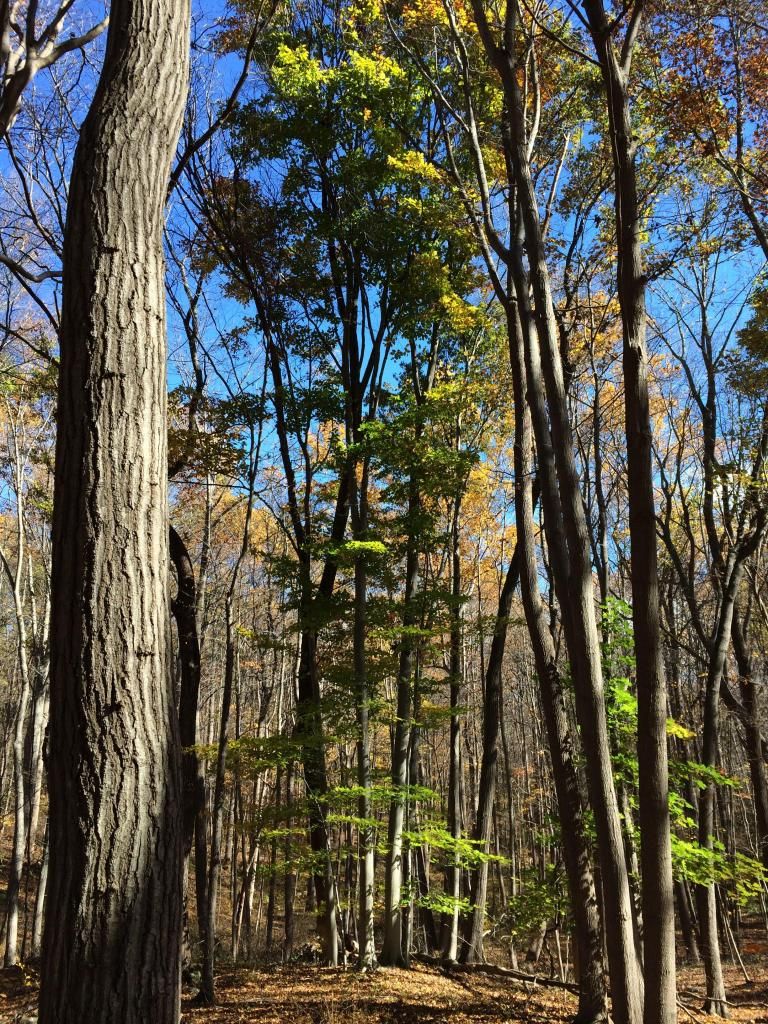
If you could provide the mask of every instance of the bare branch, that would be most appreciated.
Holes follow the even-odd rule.
[[[57,43],[66,16],[73,6],[74,0],[64,0],[38,38],[34,38],[38,6],[37,0],[29,0],[22,30],[17,20],[20,3],[10,6],[6,0],[0,6],[0,139],[5,138],[13,125],[21,109],[23,94],[39,71],[52,65],[66,54],[82,48],[95,39],[107,28],[108,16],[81,35],[76,35]],[[14,47],[11,43],[11,29],[18,39],[18,45]]]
[[[273,14],[276,6],[276,0],[272,0],[269,12],[264,20],[258,15],[247,43],[241,72],[227,100],[218,115],[204,132],[186,146],[170,176],[168,188],[169,195],[174,191],[184,171],[197,152],[206,144],[227,121],[233,112],[241,91],[247,80],[257,41]]]

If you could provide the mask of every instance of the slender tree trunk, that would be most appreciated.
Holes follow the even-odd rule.
[[[298,696],[296,730],[302,741],[304,776],[307,794],[310,843],[315,866],[312,878],[313,894],[316,901],[317,923],[324,959],[331,967],[338,964],[338,936],[335,889],[328,834],[326,795],[328,788],[326,769],[319,682],[317,678],[317,634],[311,631],[302,632],[298,677]],[[299,618],[305,622],[311,614],[311,607]]]
[[[169,663],[166,360],[162,227],[168,174],[181,123],[186,93],[189,13],[187,0],[114,0],[103,71],[77,147],[70,184],[64,250],[52,570],[51,670],[51,719],[49,740],[50,874],[43,947],[39,1019],[42,1024],[177,1024],[179,1013],[179,955],[182,891],[180,750]]]
[[[276,911],[277,881],[277,835],[273,835],[270,845],[269,874],[269,880],[265,948],[266,953],[271,953],[274,939],[274,927]],[[279,815],[282,792],[282,766],[278,765],[275,781],[275,794],[274,811],[277,817]]]
[[[510,749],[505,710],[504,678],[502,674],[500,678],[500,730],[504,762],[504,777],[508,808],[508,852],[509,860],[510,892],[513,899],[518,893],[518,831],[517,824],[518,820],[512,783]],[[511,966],[517,969],[517,955],[513,935],[509,943]]]
[[[200,798],[197,804],[194,824],[195,874],[195,885],[196,911],[198,927],[198,936],[202,949],[206,949],[207,897],[208,873],[208,824],[207,801],[204,776],[203,778]]]
[[[178,701],[180,742],[182,749],[182,770],[183,812],[182,817],[183,897],[182,967],[188,964],[191,957],[189,933],[189,862],[199,814],[204,814],[205,792],[204,774],[195,747],[197,740],[197,723],[201,665],[196,612],[196,590],[193,566],[188,552],[180,536],[171,525],[169,532],[169,553],[177,576],[177,595],[170,603],[177,627],[180,668],[180,685]],[[197,892],[197,908],[198,930],[201,938],[205,931],[205,883],[203,889]],[[201,863],[196,865],[197,876],[207,865],[207,853],[203,850]]]
[[[586,756],[586,774],[597,834],[612,995],[613,1015],[618,1024],[639,1024],[642,1014],[642,989],[633,925],[634,917],[610,753],[587,534],[582,500],[573,459],[573,450],[557,344],[549,279],[542,247],[537,253],[537,262],[531,273],[538,312],[535,324],[530,317],[527,282],[516,253],[515,292],[523,326],[528,394],[539,465],[545,528],[553,578],[561,612],[575,686],[577,714]],[[530,175],[518,152],[519,175],[526,186],[526,239],[537,236],[538,216],[531,192]],[[539,337],[547,340],[539,349]]]
[[[579,967],[579,1022],[603,1021],[608,1018],[601,923],[577,773],[566,705],[546,608],[540,593],[535,549],[533,490],[530,471],[532,441],[530,416],[525,400],[524,342],[520,323],[513,308],[509,333],[516,415],[515,426],[515,481],[516,519],[520,557],[521,593],[539,679],[561,825],[563,851],[576,930],[576,957]]]
[[[521,240],[513,237],[508,264],[514,283],[514,295],[523,325],[526,354],[527,383],[539,465],[546,533],[554,582],[563,621],[576,694],[576,708],[586,753],[586,772],[596,827],[605,905],[613,1011],[617,1024],[639,1024],[642,1017],[643,994],[639,960],[633,932],[633,914],[607,732],[604,692],[595,612],[589,536],[576,466],[555,309],[538,206],[528,154],[527,113],[518,74],[516,3],[507,4],[502,46],[498,43],[481,0],[471,2],[481,41],[503,85],[507,119],[503,125],[508,175],[520,212],[529,272],[525,272]]]
[[[655,509],[652,470],[652,437],[648,390],[648,359],[646,343],[645,275],[641,240],[642,223],[636,178],[634,139],[627,82],[632,41],[621,65],[613,40],[613,31],[601,0],[584,0],[586,10],[606,92],[615,180],[614,188],[618,250],[618,290],[623,326],[623,364],[627,453],[632,602],[638,702],[639,816],[642,870],[645,997],[644,1024],[675,1024],[677,1017],[675,966],[675,928],[668,789],[667,703],[660,630]]]
[[[29,724],[25,741],[25,820],[26,824],[25,853],[27,865],[31,864],[37,834],[43,779],[43,747],[49,707],[49,691],[48,686],[49,664],[46,650],[37,650],[34,660],[34,676]]]
[[[289,512],[299,558],[299,578],[300,596],[298,614],[300,641],[297,680],[298,685],[295,734],[301,741],[305,788],[307,793],[309,834],[314,863],[312,890],[317,909],[317,927],[326,963],[335,966],[338,961],[338,936],[335,880],[331,861],[326,799],[328,789],[321,695],[317,661],[318,634],[314,621],[317,609],[313,594],[310,522],[303,519],[298,500],[295,473],[290,452],[288,420],[285,411],[285,387],[278,350],[267,328],[266,333],[268,361],[273,385],[273,402],[282,464],[287,482]],[[329,540],[336,546],[342,543],[346,530],[353,486],[352,462],[348,462],[341,474]],[[330,600],[334,588],[337,566],[333,556],[327,556],[316,592],[317,603]],[[348,330],[353,326],[352,318],[347,318]]]
[[[681,930],[686,948],[688,960],[695,965],[699,965],[701,961],[696,927],[693,917],[686,883],[682,880],[675,881],[675,891]]]
[[[206,896],[202,975],[199,1001],[205,1005],[215,1005],[216,999],[214,976],[218,895],[224,849],[225,778],[231,709],[239,663],[237,651],[237,624],[235,620],[235,601],[241,566],[248,550],[254,491],[260,445],[255,439],[255,426],[251,423],[251,449],[248,481],[249,489],[241,545],[237,560],[233,568],[225,604],[226,639],[225,644],[225,668],[220,711],[215,780],[212,804],[212,825]],[[233,881],[235,877],[235,862],[234,825],[231,832],[233,855],[229,858]],[[189,723],[191,728],[192,711],[188,709]],[[234,794],[231,808],[234,813]]]
[[[431,955],[439,949],[439,940],[437,927],[432,909],[425,904],[429,893],[429,876],[427,858],[424,846],[420,844],[410,851],[415,866],[416,893],[422,902],[419,911],[424,928],[427,950]],[[422,704],[420,659],[417,653],[414,671],[413,718],[414,722],[411,730],[408,775],[409,785],[423,785],[423,773],[421,765],[421,729],[419,722]],[[417,805],[413,802],[409,802],[409,827],[411,831],[418,831],[419,819]]]
[[[706,681],[703,738],[701,757],[703,764],[709,767],[716,764],[719,739],[719,717],[720,687],[726,662],[738,585],[741,573],[733,555],[727,564],[725,577],[727,584],[722,595],[716,631],[711,650]],[[716,889],[714,882],[707,885],[698,885],[696,891],[702,956],[706,980],[705,1013],[725,1017],[729,1016],[722,966],[718,929]],[[699,796],[699,843],[705,850],[712,850],[715,838],[715,784],[709,781]]]
[[[454,505],[451,534],[451,601],[451,622],[449,668],[451,718],[450,723],[449,754],[448,827],[452,838],[456,843],[460,839],[462,823],[460,770],[461,766],[461,727],[459,715],[462,679],[461,638],[461,571],[459,535],[460,500],[457,496]],[[460,883],[461,879],[459,854],[457,849],[452,853],[447,876],[447,896],[453,903],[448,919],[443,942],[443,957],[449,961],[456,961],[458,952]]]
[[[14,729],[13,750],[15,811],[13,841],[9,866],[6,902],[7,909],[6,920],[4,966],[13,966],[17,961],[19,902],[26,841],[25,797],[26,793],[25,778],[24,738],[31,697],[28,669],[26,665],[26,651],[22,654],[22,645],[27,644],[24,632],[20,629],[19,636],[21,690]],[[17,623],[23,621],[17,614]]]
[[[11,855],[9,863],[6,896],[5,947],[4,966],[13,966],[17,961],[19,902],[29,819],[29,788],[27,776],[28,764],[25,741],[34,727],[33,721],[28,724],[32,694],[32,685],[28,654],[28,638],[23,597],[25,554],[25,539],[22,473],[16,448],[16,534],[17,538],[16,569],[12,571],[4,550],[0,547],[0,561],[12,590],[17,636],[17,661],[19,684],[18,702],[14,719],[12,750],[14,807],[14,829]]]
[[[227,596],[226,609],[226,638],[225,671],[220,713],[215,780],[211,811],[212,825],[206,897],[202,977],[199,999],[204,1005],[213,1006],[216,1001],[214,969],[215,965],[216,925],[220,879],[224,846],[225,787],[226,758],[235,670],[235,628],[232,592]]]
[[[415,645],[413,631],[417,621],[415,598],[417,586],[419,557],[416,541],[417,519],[420,509],[418,489],[413,481],[410,487],[403,615],[402,619],[403,633],[400,644],[397,683],[397,702],[391,778],[394,792],[389,811],[388,846],[385,870],[385,898],[384,939],[380,962],[388,966],[405,966],[408,949],[404,949],[401,905],[403,877],[403,833],[407,784],[411,707]]]
[[[599,552],[598,573],[601,605],[605,605],[608,598],[609,559],[608,550],[608,531],[607,510],[603,482],[602,425],[602,417],[598,377],[596,372],[594,378],[593,427],[595,494],[597,509],[597,548]]]
[[[46,821],[43,839],[43,852],[34,915],[32,935],[32,954],[33,958],[39,957],[41,952],[46,893],[49,864],[49,849],[48,824]]]
[[[479,787],[479,801],[473,837],[482,852],[488,854],[492,827],[496,785],[501,707],[500,703],[501,679],[508,623],[514,594],[519,578],[519,551],[516,545],[505,579],[499,601],[494,633],[485,678],[483,709],[483,746]],[[482,962],[488,871],[488,863],[485,859],[472,871],[471,910],[466,925],[461,960],[466,963]]]
[[[748,759],[757,827],[759,856],[764,866],[768,869],[768,781],[763,753],[756,685],[753,671],[752,658],[743,629],[742,619],[737,606],[734,610],[732,629],[733,648],[738,669],[741,700],[745,713],[744,717],[745,745]]]
[[[183,854],[185,859],[189,858],[193,842],[196,817],[204,783],[201,766],[195,748],[197,741],[197,722],[201,667],[196,615],[196,590],[193,566],[187,549],[177,531],[171,526],[169,532],[169,553],[177,575],[177,594],[170,604],[177,626],[181,667],[181,683],[179,697],[179,729],[182,752],[183,808]]]
[[[294,765],[291,761],[286,770],[286,831],[284,852],[285,860],[284,891],[284,931],[282,952],[284,961],[289,960],[293,953],[295,926],[294,907],[297,879],[296,873],[292,858],[291,830],[293,823],[292,811],[293,801],[293,785]]]
[[[363,970],[376,966],[374,922],[374,829],[370,823],[372,814],[371,793],[372,784],[369,715],[370,695],[367,671],[367,555],[363,551],[355,557],[354,577],[353,668],[356,691],[358,726],[359,733],[357,747],[359,797],[358,804],[360,853],[358,874],[359,892],[359,965]],[[353,521],[356,540],[366,542],[368,526],[368,466],[366,462],[362,468],[358,497],[353,513]]]

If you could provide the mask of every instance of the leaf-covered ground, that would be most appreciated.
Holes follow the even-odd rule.
[[[438,968],[419,964],[410,970],[380,970],[363,975],[353,969],[333,970],[300,963],[259,969],[245,969],[220,975],[218,980],[220,1004],[214,1009],[193,1007],[191,997],[184,1000],[181,1024],[370,1024],[437,1024],[446,1020],[456,1024],[562,1024],[572,1019],[576,1002],[569,992],[480,973],[446,972]],[[746,985],[742,975],[732,967],[725,968],[732,1006],[732,1019],[743,1024],[768,1024],[768,965],[749,964],[753,985]],[[34,1021],[37,975],[33,969],[16,968],[0,971],[0,1023],[23,1024]],[[700,1012],[703,990],[699,971],[683,970],[680,976],[681,1004],[679,1022],[714,1022]]]

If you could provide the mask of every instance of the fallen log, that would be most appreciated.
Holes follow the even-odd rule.
[[[484,963],[464,964],[425,954],[412,954],[411,959],[437,967],[449,974],[454,972],[465,973],[478,973],[507,978],[511,980],[547,987],[559,988],[578,995],[580,989],[577,985],[551,978],[544,977],[492,964]]]

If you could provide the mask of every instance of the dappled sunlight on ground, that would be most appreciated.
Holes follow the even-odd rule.
[[[282,966],[221,972],[217,978],[219,1005],[214,1008],[194,1007],[191,990],[184,995],[181,1024],[356,1024],[437,1024],[449,1021],[453,1024],[498,1024],[521,1021],[525,1024],[565,1024],[575,1015],[576,999],[567,991],[480,973],[456,973],[417,963],[410,971],[389,969],[362,974],[353,969],[328,969],[302,963]],[[753,984],[747,985],[738,967],[725,966],[733,1019],[741,1024],[768,1024],[768,965],[765,961],[747,964]],[[0,970],[0,1023],[5,1024],[33,1024],[39,974],[31,966]],[[687,968],[680,971],[680,1022],[714,1022],[699,1011],[703,998],[703,980],[699,971]]]

